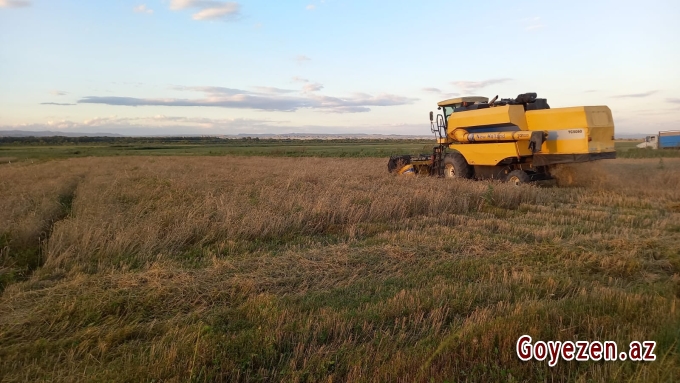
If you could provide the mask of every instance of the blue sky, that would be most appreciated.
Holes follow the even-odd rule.
[[[428,112],[441,100],[458,94],[509,97],[531,91],[547,98],[551,106],[607,105],[612,109],[618,134],[645,133],[680,128],[680,1],[429,1],[331,0],[297,1],[123,0],[0,0],[0,130],[45,130],[118,133],[134,135],[161,134],[313,133],[429,134]]]

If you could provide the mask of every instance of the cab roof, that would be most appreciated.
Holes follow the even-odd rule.
[[[449,99],[442,101],[441,101],[436,105],[441,106],[446,106],[454,104],[460,104],[464,102],[465,102],[477,103],[488,102],[488,98],[486,97],[479,97],[473,96],[471,97],[462,97]]]

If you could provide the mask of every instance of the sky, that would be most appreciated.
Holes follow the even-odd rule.
[[[680,128],[680,4],[677,0],[620,1],[457,1],[309,0],[305,1],[127,0],[0,0],[0,130],[41,130],[138,135],[196,134],[346,133],[430,135],[429,113],[438,101],[460,95],[510,98],[529,91],[548,99],[551,108],[586,105],[608,105],[612,110],[617,134],[649,133]]]

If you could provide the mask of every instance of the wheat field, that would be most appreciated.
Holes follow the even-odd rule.
[[[385,159],[226,157],[102,157],[0,165],[0,379],[4,381],[286,382],[601,381],[665,382],[680,378],[680,231],[680,159],[620,159],[569,167],[559,185],[514,187],[494,182],[395,177],[387,173]],[[657,341],[655,362],[559,362],[554,368],[537,361],[521,362],[515,354],[515,342],[523,333],[542,340],[613,340],[624,346],[633,340]]]

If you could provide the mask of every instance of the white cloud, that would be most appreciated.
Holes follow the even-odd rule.
[[[14,8],[27,7],[32,5],[31,1],[25,0],[0,0],[0,8]]]
[[[204,9],[199,12],[194,14],[192,17],[195,20],[211,20],[222,19],[226,17],[231,16],[238,13],[238,5],[234,6],[228,6],[217,8],[208,8]]]
[[[184,127],[213,128],[228,129],[231,127],[245,125],[257,125],[265,123],[277,123],[277,121],[248,119],[214,119],[199,117],[169,116],[161,115],[157,115],[150,117],[119,117],[115,115],[107,117],[96,117],[92,119],[85,120],[81,123],[66,121],[61,122],[72,127],[79,126],[93,127],[110,126],[119,126],[123,127],[130,126],[161,127],[170,128],[179,126]]]
[[[350,97],[335,97],[313,94],[308,95],[309,103],[310,107],[326,112],[337,113],[344,113],[367,112],[371,110],[367,106],[392,106],[408,104],[412,104],[417,99],[413,99],[401,96],[388,94],[381,94],[374,96],[362,93],[356,93]]]
[[[199,10],[192,15],[193,20],[221,20],[232,19],[238,16],[240,12],[240,4],[236,2],[228,2],[209,0],[171,0],[170,7],[171,10],[183,10],[192,8]]]
[[[327,110],[328,113],[359,113],[370,112],[370,108],[358,106],[338,106],[340,107],[335,107]]]
[[[642,98],[650,96],[658,92],[658,90],[652,90],[647,92],[628,94],[624,94],[612,96],[614,98]]]
[[[136,13],[140,13],[153,14],[154,11],[146,6],[144,3],[133,8],[133,11]]]
[[[300,82],[305,83],[309,82],[309,80],[298,76],[294,76],[293,78],[292,76],[292,81],[296,82]]]
[[[311,4],[310,4],[306,6],[306,9],[309,10],[313,10],[317,7],[315,5]]]
[[[202,7],[206,6],[207,1],[195,0],[171,0],[170,3],[170,9],[173,10],[180,10],[195,7]]]
[[[218,96],[225,95],[229,96],[242,94],[251,92],[243,90],[231,88],[210,86],[196,86],[192,87],[182,86],[176,86],[171,89],[182,91],[192,91],[204,93]]]
[[[289,121],[261,119],[217,119],[159,115],[144,117],[120,117],[115,115],[107,117],[97,117],[81,121],[74,121],[67,119],[51,119],[44,123],[5,125],[0,125],[0,136],[6,131],[20,130],[25,131],[54,131],[64,133],[99,133],[120,134],[133,136],[170,135],[179,135],[266,134],[289,134],[289,133],[326,135],[331,134],[345,134],[350,135],[359,134],[404,135],[424,137],[431,137],[429,126],[422,124],[388,124],[378,125],[374,124],[354,126],[338,125],[294,125]],[[362,107],[345,107],[333,112],[361,112]]]
[[[296,91],[294,90],[277,88],[275,87],[255,86],[256,87],[252,87],[260,92],[271,94],[279,94],[292,93]]]
[[[512,80],[508,78],[499,78],[495,79],[492,79],[480,81],[455,81],[451,83],[460,89],[465,94],[469,95],[479,90],[492,85],[498,84]]]
[[[69,93],[66,92],[57,90],[52,90],[49,92],[51,95],[58,96],[63,96]]]
[[[312,82],[308,79],[297,76],[294,76],[292,79],[293,82],[303,83],[302,90],[305,93],[311,92],[318,91],[324,88],[325,87],[321,84]]]
[[[269,111],[294,111],[304,108],[325,112],[341,113],[370,111],[369,106],[392,106],[412,104],[416,99],[390,94],[381,94],[374,96],[361,93],[357,93],[348,97],[334,97],[310,93],[323,87],[319,84],[311,84],[310,91],[297,95],[282,94],[288,91],[277,88],[262,87],[258,88],[267,92],[261,93],[222,87],[175,87],[174,90],[201,92],[205,97],[190,99],[167,98],[157,99],[126,97],[88,96],[79,100],[78,104],[101,104],[121,106],[158,106],[213,107],[262,110]]]
[[[452,92],[443,92],[441,89],[437,88],[429,87],[425,87],[427,88],[422,88],[423,93],[424,92],[436,94],[442,97],[446,97],[449,98],[453,97],[460,96],[460,93]]]
[[[433,93],[441,93],[441,90],[438,88],[426,87],[428,88],[422,88],[423,91]]]
[[[280,125],[289,121],[281,121],[235,118],[237,119],[217,119],[159,115],[148,117],[121,117],[114,115],[106,117],[96,117],[80,121],[75,121],[67,119],[50,119],[44,123],[9,125],[0,126],[0,137],[3,130],[41,131],[48,130],[66,133],[71,132],[98,133],[111,133],[131,135],[203,134],[234,134],[244,132],[280,132]]]
[[[322,85],[318,83],[308,83],[302,86],[303,93],[304,92],[310,92],[319,91],[324,88],[323,85]]]

